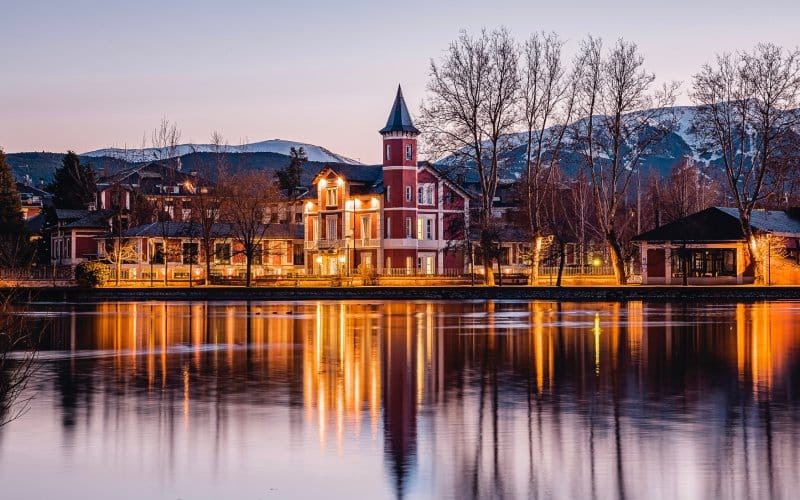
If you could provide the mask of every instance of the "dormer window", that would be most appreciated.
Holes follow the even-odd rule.
[[[405,147],[405,159],[408,161],[412,160],[412,146],[411,144],[407,144]]]
[[[338,205],[337,200],[337,188],[335,187],[325,188],[326,206],[329,207],[334,206],[334,207]]]
[[[385,158],[387,161],[391,159],[390,150],[391,149],[389,144],[386,144]]]

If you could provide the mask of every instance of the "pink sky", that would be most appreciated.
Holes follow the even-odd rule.
[[[693,73],[717,52],[750,47],[761,40],[792,46],[799,44],[800,3],[792,1],[742,2],[738,0],[693,2],[678,0],[650,6],[634,1],[595,2],[570,0],[554,3],[520,1],[368,2],[331,3],[318,0],[303,2],[172,2],[169,6],[150,0],[122,6],[115,2],[87,1],[66,2],[12,0],[3,4],[0,20],[0,62],[0,144],[7,152],[75,150],[81,152],[107,147],[138,147],[163,116],[179,124],[184,142],[206,142],[216,129],[232,144],[278,138],[316,144],[368,163],[379,162],[380,146],[377,130],[383,126],[399,82],[414,115],[424,96],[430,57],[438,57],[462,27],[469,30],[506,25],[521,39],[538,30],[556,31],[567,40],[569,52],[588,32],[611,40],[620,36],[639,43],[649,68],[661,80],[683,80],[685,90]]]

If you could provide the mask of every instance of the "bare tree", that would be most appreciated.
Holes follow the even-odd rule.
[[[523,45],[520,69],[520,113],[526,129],[526,162],[524,174],[525,191],[523,201],[531,239],[531,269],[529,284],[537,284],[545,222],[541,213],[550,187],[552,165],[559,156],[567,126],[571,121],[575,102],[576,78],[567,78],[567,72],[562,60],[563,43],[555,33],[533,34]]]
[[[519,83],[517,46],[508,30],[501,28],[488,32],[484,29],[476,38],[463,31],[451,44],[440,62],[431,61],[429,73],[428,94],[421,111],[421,122],[428,150],[435,156],[453,155],[455,161],[461,168],[474,170],[479,180],[480,188],[478,212],[474,220],[478,233],[487,284],[494,285],[494,274],[491,266],[497,243],[491,235],[496,232],[492,226],[494,201],[501,172],[503,154],[514,146],[508,136],[517,121],[516,106]]]
[[[14,305],[21,302],[20,291],[13,289],[7,289],[0,294],[0,427],[14,420],[27,411],[31,397],[25,395],[25,390],[34,370],[34,363],[38,348],[40,331],[35,329],[27,322],[27,318],[21,313],[25,306]]]
[[[222,213],[222,219],[230,226],[232,237],[242,245],[241,253],[246,257],[246,286],[250,287],[252,279],[252,265],[255,257],[263,257],[265,252],[263,244],[273,219],[269,215],[272,206],[284,200],[278,188],[269,178],[259,171],[239,172],[235,175],[226,174],[217,185],[221,197],[225,198],[225,209]]]
[[[757,281],[764,281],[760,274],[759,255],[751,226],[752,212],[756,206],[774,196],[788,165],[797,159],[799,146],[795,129],[799,116],[794,110],[800,106],[800,51],[784,49],[772,44],[759,44],[750,52],[718,55],[714,64],[706,64],[694,78],[692,97],[699,106],[696,125],[708,149],[718,154],[723,165],[727,186],[733,202],[738,211],[743,233],[746,239],[750,263],[753,267]]]
[[[162,117],[160,125],[151,132],[151,142],[155,158],[161,166],[163,173],[161,191],[155,216],[159,225],[162,243],[163,273],[163,285],[168,286],[168,265],[171,257],[174,257],[181,252],[169,246],[170,224],[174,218],[174,199],[169,196],[169,190],[174,188],[181,160],[175,158],[177,154],[181,133],[176,123]]]
[[[153,150],[154,160],[159,161],[163,161],[171,159],[176,156],[181,136],[181,132],[176,123],[169,121],[166,117],[162,117],[161,121],[158,127],[153,130],[151,134],[151,142]]]
[[[638,172],[642,158],[650,152],[653,145],[672,131],[676,124],[676,115],[672,106],[678,83],[671,83],[654,92],[649,91],[656,77],[644,70],[644,60],[636,45],[620,39],[606,55],[600,40],[590,37],[583,43],[577,65],[582,69],[578,88],[581,116],[585,116],[572,127],[573,136],[590,179],[597,215],[597,223],[609,248],[612,264],[617,282],[624,285],[627,281],[621,235],[630,218],[624,209],[629,200],[627,194],[631,181]]]
[[[206,284],[210,283],[212,260],[214,255],[213,246],[216,235],[215,228],[224,210],[225,198],[211,185],[211,181],[225,178],[228,169],[227,160],[227,144],[221,133],[214,131],[211,136],[212,152],[210,160],[204,164],[200,176],[207,185],[196,187],[191,206],[191,221],[197,228],[204,259]]]

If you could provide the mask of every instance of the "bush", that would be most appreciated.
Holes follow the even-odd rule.
[[[89,287],[96,287],[103,286],[111,277],[111,271],[108,265],[97,261],[87,261],[79,263],[75,270],[75,276],[77,281],[80,286]]]

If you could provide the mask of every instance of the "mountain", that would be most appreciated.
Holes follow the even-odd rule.
[[[226,146],[220,147],[210,144],[184,144],[177,146],[171,155],[163,149],[156,148],[132,149],[109,148],[84,153],[80,156],[93,157],[109,157],[121,159],[133,163],[152,161],[169,157],[181,157],[193,153],[208,153],[220,151],[233,154],[244,153],[273,153],[288,156],[292,147],[297,148],[303,147],[310,161],[353,164],[360,164],[356,160],[334,153],[323,147],[309,144],[276,139],[236,146]]]
[[[232,147],[224,147],[225,163],[232,171],[249,170],[263,170],[269,173],[289,165],[289,151],[291,147],[303,147],[309,158],[306,168],[306,172],[317,171],[327,164],[346,164],[361,165],[357,161],[330,151],[319,146],[289,141],[271,140],[257,143]],[[63,153],[40,152],[7,153],[7,159],[17,180],[30,182],[35,185],[51,183],[55,171],[61,164]],[[126,150],[114,148],[94,151],[80,155],[81,161],[91,164],[99,175],[111,173],[138,163],[153,161],[157,155],[158,150],[151,148],[143,150]],[[212,160],[212,152],[216,150],[212,145],[185,144],[178,147],[176,151],[183,169],[187,171],[196,170],[201,172],[216,159]]]
[[[707,150],[695,126],[699,111],[697,106],[677,106],[662,109],[661,117],[675,117],[676,125],[672,132],[649,146],[648,154],[641,156],[641,170],[643,177],[653,172],[665,177],[672,168],[687,158],[710,168],[723,168],[718,151]],[[505,136],[509,148],[501,157],[503,167],[503,177],[510,180],[520,178],[525,170],[527,133],[516,133]],[[562,145],[561,162],[562,168],[568,173],[576,173],[582,164],[581,151],[567,137]],[[459,163],[458,157],[450,156],[436,162],[446,168],[451,168]],[[622,119],[634,120],[641,117],[641,113],[631,113]],[[585,117],[572,124],[579,127],[588,121]],[[800,115],[800,109],[786,112],[793,117]],[[553,134],[557,128],[553,127],[545,130],[546,134]],[[744,148],[749,154],[754,149],[751,143]],[[800,125],[795,130],[800,142]]]

